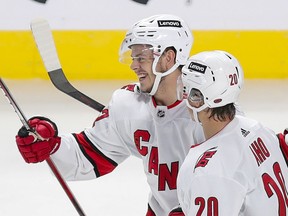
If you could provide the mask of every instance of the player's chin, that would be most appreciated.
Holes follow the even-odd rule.
[[[151,83],[149,83],[147,79],[140,79],[139,82],[140,86],[140,90],[143,92],[148,93],[151,91],[152,87]]]
[[[152,89],[152,87],[150,86],[148,86],[140,82],[140,88],[141,92],[146,93],[150,93]]]

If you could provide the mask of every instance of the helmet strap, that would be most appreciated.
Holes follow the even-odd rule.
[[[200,107],[197,108],[190,105],[188,99],[186,100],[186,104],[188,107],[189,108],[193,111],[194,121],[198,123],[201,123],[198,117],[198,113],[208,107],[208,106],[204,104]]]
[[[161,73],[162,72],[157,72],[156,70],[156,66],[159,60],[159,57],[154,59],[156,60],[153,63],[152,68],[153,74],[157,75],[156,76],[155,80],[153,84],[152,90],[150,91],[149,95],[153,96],[156,92],[158,89],[160,82],[162,78],[163,77],[164,77],[170,74],[176,70],[178,68],[179,64],[177,61],[170,69],[165,72]]]

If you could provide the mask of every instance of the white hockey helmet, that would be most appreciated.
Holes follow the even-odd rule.
[[[207,51],[199,53],[195,55],[191,56],[185,65],[182,69],[182,74],[183,90],[188,99],[192,99],[194,95],[193,90],[199,90],[202,94],[204,103],[201,107],[197,108],[193,107],[187,102],[188,107],[192,109],[194,114],[194,118],[197,122],[199,117],[195,118],[197,112],[199,112],[207,107],[212,108],[221,107],[226,105],[230,103],[235,103],[238,99],[244,81],[244,77],[242,69],[237,59],[232,55],[224,51],[217,50],[213,51]]]
[[[171,73],[180,65],[184,65],[189,57],[193,41],[192,32],[184,21],[180,18],[174,15],[165,14],[155,15],[144,19],[134,24],[132,28],[127,32],[125,38],[122,43],[119,52],[120,57],[119,61],[125,63],[127,58],[131,59],[131,45],[142,44],[151,46],[154,56],[154,61],[152,66],[152,70],[156,77],[153,87],[150,93],[152,95],[154,95],[158,88],[161,78]],[[156,66],[160,57],[167,47],[174,47],[176,51],[176,60],[175,64],[172,68],[165,72],[156,72]]]

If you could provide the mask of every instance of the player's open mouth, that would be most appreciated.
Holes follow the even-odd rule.
[[[143,81],[146,77],[146,75],[144,74],[138,74],[138,77],[139,81]]]

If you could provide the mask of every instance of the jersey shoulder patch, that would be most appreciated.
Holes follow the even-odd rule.
[[[134,84],[130,84],[126,85],[121,88],[122,89],[133,92],[137,93],[141,93],[140,92],[139,84],[135,83]]]

